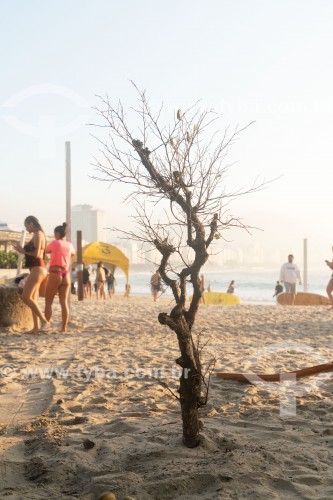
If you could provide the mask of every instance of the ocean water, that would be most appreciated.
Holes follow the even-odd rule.
[[[252,304],[250,303],[275,304],[274,295],[276,282],[279,278],[279,268],[275,271],[269,271],[261,270],[244,270],[216,272],[204,272],[206,289],[210,281],[211,291],[216,292],[226,292],[231,279],[235,281],[235,294],[240,297],[242,303]],[[308,270],[308,292],[317,293],[322,295],[326,295],[326,287],[331,275],[330,270],[325,268],[321,270]],[[138,273],[130,273],[131,295],[150,295],[150,278],[153,273],[147,272],[142,272]],[[122,292],[125,288],[125,278],[121,271],[117,270],[116,275],[117,282],[116,293]],[[166,289],[164,295],[171,296],[170,289]],[[303,292],[303,285],[299,285],[298,290]],[[190,284],[188,290],[188,296],[192,292]]]

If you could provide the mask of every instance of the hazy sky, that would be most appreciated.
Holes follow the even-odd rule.
[[[230,234],[235,246],[256,244],[294,254],[301,264],[303,239],[308,238],[311,265],[321,266],[324,258],[330,258],[333,239],[329,202],[332,198],[333,58],[333,2],[329,0],[177,0],[69,1],[16,0],[1,3],[1,11],[0,158],[1,170],[0,221],[21,224],[28,214],[36,215],[48,233],[65,219],[65,141],[70,140],[72,151],[72,204],[87,203],[106,211],[107,225],[126,227],[132,207],[118,205],[124,193],[121,186],[111,188],[90,178],[95,173],[92,163],[99,146],[90,134],[97,132],[86,124],[96,121],[92,107],[98,105],[96,94],[106,94],[131,106],[136,97],[128,80],[134,80],[140,88],[145,89],[157,107],[163,102],[167,109],[179,109],[202,98],[202,107],[214,108],[221,117],[221,127],[243,125],[255,121],[230,151],[229,161],[237,162],[228,175],[228,189],[248,186],[256,179],[279,178],[264,191],[238,200],[232,207],[232,212],[263,231],[248,236],[240,232]]]

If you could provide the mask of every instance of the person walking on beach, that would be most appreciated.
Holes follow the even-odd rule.
[[[333,310],[333,273],[332,276],[327,285],[326,291],[331,305],[331,310]],[[328,267],[332,270],[333,270],[333,261],[325,260],[326,263]],[[333,252],[333,248],[332,246],[332,250]]]
[[[155,303],[158,295],[158,292],[161,291],[161,279],[158,269],[152,276],[150,282],[151,286],[151,290],[154,300]]]
[[[88,267],[84,267],[83,272],[83,284],[84,298],[87,298],[89,295],[90,301],[92,298],[92,286],[90,278],[89,265]]]
[[[33,328],[29,333],[35,334],[41,331],[47,331],[50,326],[48,321],[40,309],[38,303],[38,295],[39,289],[42,283],[47,277],[47,272],[44,261],[46,241],[44,232],[37,218],[33,216],[29,216],[25,219],[24,224],[26,229],[29,233],[33,233],[33,237],[23,248],[19,245],[14,245],[14,248],[17,252],[25,255],[26,268],[29,267],[30,273],[23,288],[22,299],[31,309],[33,318]],[[39,319],[42,325],[39,327]]]
[[[71,258],[75,253],[73,245],[64,239],[66,235],[66,226],[68,225],[64,222],[62,226],[57,226],[54,230],[54,235],[55,239],[46,246],[46,253],[50,254],[49,276],[46,289],[45,298],[45,316],[49,322],[52,316],[52,306],[55,295],[58,293],[61,310],[62,320],[61,332],[66,332],[69,318],[68,297],[70,289],[70,277],[69,273]]]
[[[106,282],[105,272],[103,267],[102,262],[99,262],[97,267],[96,278],[96,296],[98,300],[99,296],[105,300],[106,299],[105,290],[105,280]]]
[[[112,296],[115,292],[115,287],[116,281],[114,276],[112,272],[110,271],[107,277],[107,284],[108,294],[111,299],[112,297]]]
[[[236,281],[232,280],[229,285],[227,291],[227,293],[232,294],[234,293],[235,289],[235,282]]]
[[[284,283],[285,291],[289,296],[289,300],[287,301],[287,305],[294,305],[295,297],[297,292],[296,289],[297,282],[301,285],[301,276],[300,271],[298,267],[294,262],[294,257],[291,253],[288,256],[288,262],[284,263],[281,268],[280,273],[280,282]]]
[[[275,288],[275,292],[273,296],[273,298],[277,296],[278,294],[283,292],[283,287],[280,282],[281,281],[277,281],[276,284]]]
[[[76,294],[76,290],[75,283],[76,283],[78,278],[77,273],[76,267],[74,265],[71,270],[71,294],[75,295]]]

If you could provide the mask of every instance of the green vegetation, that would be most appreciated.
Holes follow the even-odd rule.
[[[0,268],[3,269],[13,269],[17,268],[18,258],[18,254],[15,252],[10,251],[8,252],[0,251]]]

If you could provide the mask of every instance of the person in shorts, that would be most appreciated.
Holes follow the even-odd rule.
[[[297,283],[301,284],[301,276],[300,271],[298,267],[294,262],[294,257],[291,253],[288,256],[288,262],[284,263],[281,268],[280,273],[280,282],[284,284],[285,291],[288,295],[287,305],[294,305],[296,295],[297,291]]]
[[[107,283],[107,288],[110,299],[112,296],[115,292],[115,287],[116,281],[114,276],[112,272],[110,271],[106,279]]]
[[[84,267],[83,272],[83,284],[84,298],[90,298],[91,301],[92,297],[92,284],[90,278],[89,265],[88,267]]]
[[[161,290],[161,279],[158,269],[152,276],[150,281],[151,289],[152,294],[154,299],[154,303],[157,300],[158,294]]]
[[[105,290],[105,285],[106,279],[104,267],[103,268],[102,262],[99,262],[97,266],[96,277],[96,282],[95,280],[96,286],[96,298],[106,299]]]

